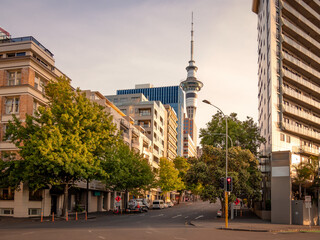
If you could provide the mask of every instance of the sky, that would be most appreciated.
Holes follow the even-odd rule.
[[[237,113],[240,120],[245,120],[248,115],[257,121],[258,113],[257,16],[251,10],[252,0],[90,0],[0,0],[1,11],[0,18],[0,26],[10,33],[12,37],[33,36],[54,54],[56,67],[72,79],[72,86],[100,92],[104,95],[114,95],[118,89],[127,89],[134,88],[136,84],[152,83],[155,87],[177,85],[187,77],[186,68],[190,59],[190,42],[191,12],[194,11],[194,59],[198,68],[197,78],[205,84],[198,96],[198,103],[196,120],[198,129],[205,127],[217,110],[211,106],[205,104],[201,101],[206,99],[218,107],[227,115],[233,112]]]

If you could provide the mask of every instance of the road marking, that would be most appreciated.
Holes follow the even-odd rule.
[[[185,219],[189,217],[190,216],[186,216]]]
[[[186,238],[173,237],[175,238],[173,239],[180,240],[186,240]]]
[[[198,219],[203,217],[205,216],[201,215],[197,217],[194,219]]]
[[[93,230],[88,230],[89,233],[93,232],[91,231]]]
[[[180,213],[179,215],[177,215],[171,218],[176,218],[182,216]]]
[[[149,231],[145,231],[147,232],[146,233],[151,234],[153,233]]]
[[[25,232],[27,233],[22,233],[22,235],[27,235],[35,233],[33,232]]]
[[[160,215],[153,216],[151,217],[155,217],[164,216],[164,214],[158,214]]]
[[[101,239],[106,239],[102,236],[97,236]]]

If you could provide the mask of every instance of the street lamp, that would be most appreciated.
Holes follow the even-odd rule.
[[[228,128],[227,115],[224,114],[222,110],[218,107],[214,105],[210,102],[210,101],[206,100],[201,101],[212,106],[219,110],[224,116],[225,117],[226,127],[226,141],[225,139],[226,147],[226,180],[228,176]],[[225,228],[228,228],[228,193],[226,189],[225,190]]]

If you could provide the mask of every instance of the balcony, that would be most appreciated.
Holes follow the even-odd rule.
[[[314,116],[309,113],[303,111],[291,106],[283,105],[283,110],[288,114],[304,122],[308,122],[308,124],[312,125],[317,124],[317,128],[318,126],[320,129],[320,118]]]
[[[283,93],[285,96],[286,94],[288,98],[294,101],[295,101],[299,100],[301,105],[311,109],[319,113],[320,109],[320,103],[316,101],[309,97],[305,96],[302,94],[300,94],[292,89],[289,89],[285,87],[283,87]]]
[[[284,39],[283,46],[286,48],[291,51],[300,58],[309,63],[310,61],[310,64],[313,68],[318,69],[320,69],[320,58],[316,55],[300,44],[293,40],[289,37],[285,35],[282,35],[283,41]]]
[[[320,73],[306,64],[301,61],[295,57],[286,52],[283,52],[282,54],[285,65],[287,65],[292,68],[295,69],[303,74],[303,75],[316,82],[319,82],[320,77]]]
[[[282,9],[282,14],[283,14],[288,17],[292,21],[299,27],[302,29],[304,29],[309,35],[315,39],[316,39],[320,38],[319,33],[317,26],[316,26],[301,14],[292,7],[287,3],[283,1],[282,4],[283,8]]]
[[[316,132],[312,130],[296,126],[297,125],[292,125],[288,123],[284,122],[283,123],[283,127],[286,129],[284,130],[292,133],[301,137],[317,143],[320,143],[320,133]]]
[[[311,92],[311,95],[318,97],[320,100],[320,87],[307,80],[306,80],[300,76],[300,75],[283,68],[282,71],[283,75],[285,80],[292,83],[292,84],[296,85],[303,90],[307,92]]]
[[[296,9],[305,17],[316,26],[318,26],[320,25],[320,21],[318,17],[318,13],[312,8],[302,0],[297,0],[293,1],[290,1],[290,5],[294,7]],[[316,4],[315,1],[314,4]]]
[[[140,151],[140,144],[138,140],[132,140],[131,147],[136,149]]]
[[[318,156],[319,154],[320,153],[318,148],[309,147],[309,146],[302,145],[299,147],[293,147],[293,152],[296,152],[301,154],[310,155]]]
[[[318,56],[320,56],[320,43],[308,35],[299,28],[297,27],[288,20],[284,18],[282,18],[282,21],[284,25],[282,27],[285,32],[286,32],[295,39],[303,44],[304,46],[308,46],[309,50],[315,53],[319,53]]]

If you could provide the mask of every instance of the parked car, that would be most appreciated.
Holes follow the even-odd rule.
[[[220,208],[217,212],[217,217],[222,217],[222,210]]]
[[[129,205],[128,212],[139,212],[148,211],[148,209],[144,204],[142,200],[134,199],[130,199],[129,201]]]
[[[150,200],[146,198],[142,198],[140,199],[135,199],[138,201],[142,201],[144,206],[146,206],[147,209],[151,208],[150,207]]]
[[[173,207],[175,205],[170,201],[169,201],[165,203],[169,206],[167,207]]]
[[[162,209],[166,206],[164,206],[164,201],[162,200],[154,200],[153,203],[153,209]]]

